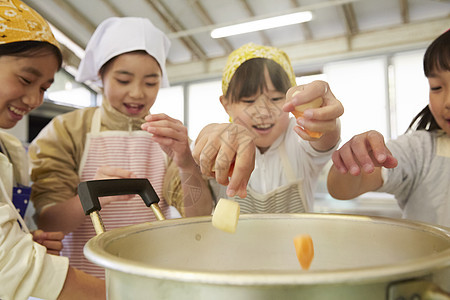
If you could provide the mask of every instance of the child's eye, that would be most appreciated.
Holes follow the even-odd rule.
[[[278,101],[283,100],[286,98],[284,97],[275,97],[271,99],[273,100],[271,101]]]
[[[23,83],[29,85],[27,84],[31,84],[31,80],[28,79],[22,76],[19,77],[20,79]]]
[[[123,84],[127,84],[130,82],[127,80],[116,79],[118,83]]]
[[[157,83],[153,83],[149,82],[144,84],[148,85],[146,86],[152,87],[157,85]]]
[[[441,86],[436,86],[438,87],[430,87],[431,91],[437,91],[441,89]]]
[[[247,104],[253,104],[255,101],[256,100],[250,99],[241,99],[240,101]]]

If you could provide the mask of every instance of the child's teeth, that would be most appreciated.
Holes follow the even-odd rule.
[[[265,124],[267,125],[258,125],[257,128],[265,129],[270,127],[272,125],[268,124]]]
[[[14,107],[9,107],[9,110],[15,113],[15,114],[22,115],[22,116],[25,115],[26,112],[18,109]]]

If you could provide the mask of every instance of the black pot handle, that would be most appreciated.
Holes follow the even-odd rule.
[[[78,187],[78,192],[85,214],[88,215],[95,211],[101,211],[101,206],[98,198],[104,196],[124,195],[133,194],[139,194],[148,208],[153,204],[157,204],[160,199],[147,178],[128,178],[126,179],[114,179],[96,180],[81,182]]]

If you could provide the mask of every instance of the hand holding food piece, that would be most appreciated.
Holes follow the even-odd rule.
[[[217,228],[223,231],[231,233],[235,233],[240,213],[240,207],[238,202],[232,200],[221,198],[218,202],[215,209],[212,219],[212,225]]]
[[[297,257],[302,269],[307,270],[308,270],[312,261],[314,257],[314,248],[311,236],[307,234],[302,234],[304,235],[299,235],[294,238],[294,244],[296,252]]]
[[[291,113],[297,118],[302,117],[305,110],[311,108],[316,108],[320,107],[323,103],[323,101],[322,97],[319,97],[309,102],[301,105],[295,106],[295,110]],[[309,136],[316,138],[320,138],[323,134],[324,133],[311,131],[307,129],[305,129]],[[295,91],[292,95],[291,97],[295,96],[300,91]]]

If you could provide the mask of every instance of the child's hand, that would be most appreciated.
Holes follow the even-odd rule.
[[[223,124],[209,124],[203,128],[196,140],[193,152],[194,159],[200,167],[203,174],[215,178],[217,182],[223,185],[228,185],[227,190],[227,195],[231,197],[237,195],[243,199],[246,195],[246,188],[251,174],[254,168],[256,146],[254,142],[255,136],[250,133],[243,125],[225,123]]]
[[[38,243],[46,247],[47,249],[47,253],[56,255],[60,255],[59,254],[63,247],[62,240],[64,236],[63,232],[45,232],[41,230],[37,230],[32,232],[33,240]]]
[[[283,107],[283,111],[290,112],[295,111],[295,107],[312,102],[318,98],[322,98],[323,102],[320,107],[314,108],[307,108],[301,117],[297,118],[297,122],[298,126],[294,128],[297,134],[302,138],[309,141],[314,141],[322,137],[322,139],[329,139],[332,134],[331,140],[323,146],[330,148],[338,141],[340,131],[338,119],[344,112],[341,102],[335,98],[327,83],[323,81],[314,81],[314,82],[289,89],[286,95],[286,102]],[[311,135],[307,132],[317,132],[322,135]],[[318,149],[321,150],[328,150],[326,149]]]
[[[347,172],[354,176],[358,176],[361,172],[361,168],[365,173],[372,173],[375,167],[393,168],[397,166],[397,161],[386,146],[382,135],[378,132],[373,130],[355,136],[346,143],[338,150],[333,153],[332,158],[335,168],[342,174],[346,174]]]
[[[145,117],[146,122],[140,127],[144,130],[153,134],[152,139],[158,143],[166,154],[173,159],[179,169],[189,169],[195,162],[192,157],[187,129],[182,122],[176,119],[172,118],[165,114],[153,114]]]
[[[106,165],[98,168],[95,175],[94,180],[109,179],[134,178],[137,176],[131,171],[119,168],[107,166]],[[133,195],[116,195],[118,196],[113,196],[99,197],[99,200],[102,207],[112,202],[117,201],[125,201],[129,200],[135,196]]]

